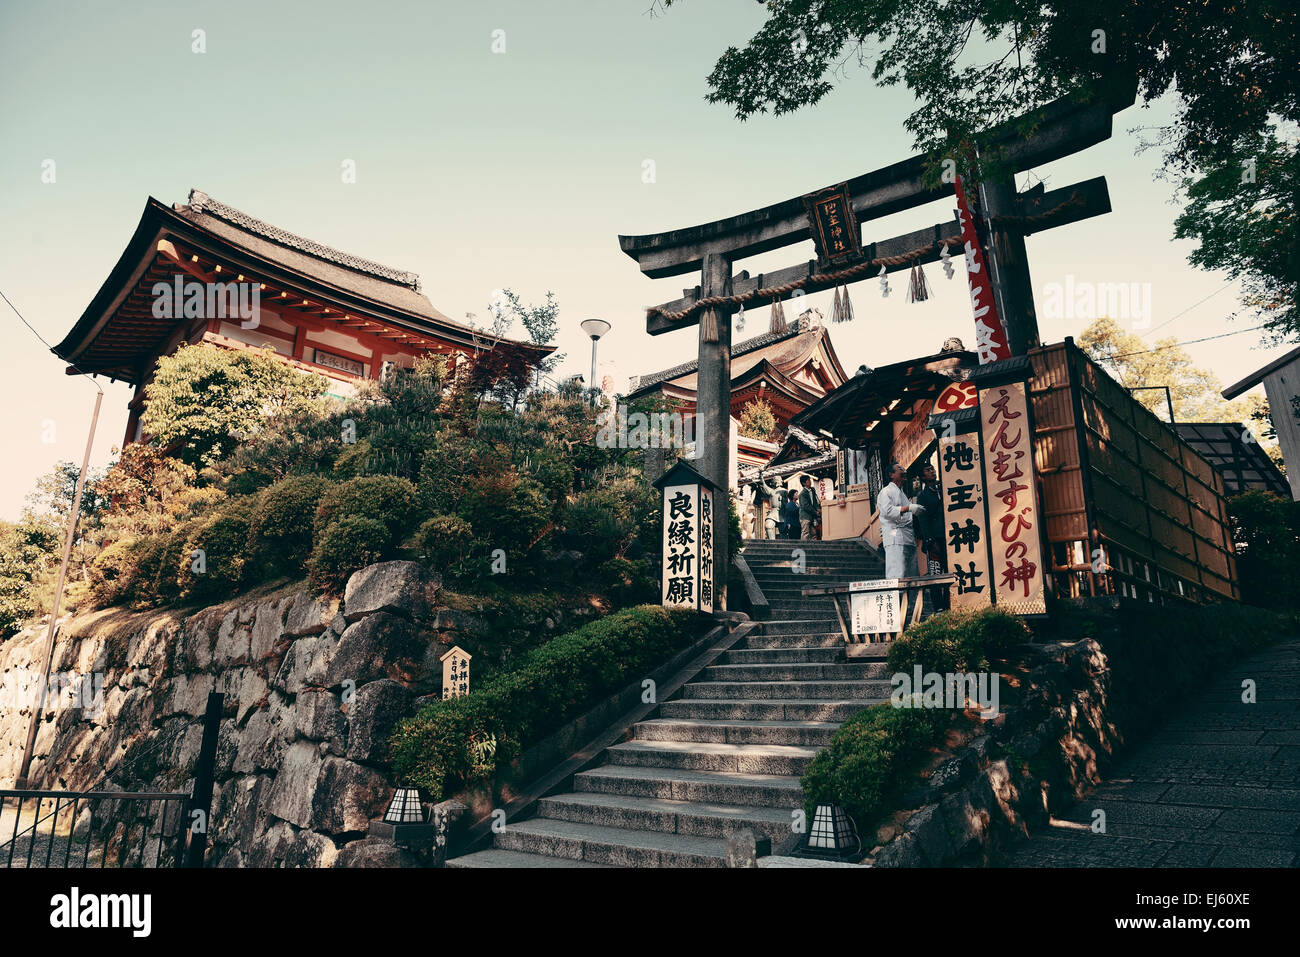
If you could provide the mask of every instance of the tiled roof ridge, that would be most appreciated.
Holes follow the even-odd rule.
[[[400,270],[338,250],[280,228],[213,199],[195,187],[190,192],[187,205],[189,209],[212,216],[280,245],[370,276],[408,287],[418,293],[421,289],[420,276],[412,272]],[[178,209],[185,208],[180,204],[176,204]]]
[[[749,353],[755,350],[813,330],[808,328],[802,328],[797,324],[789,324],[785,330],[774,332],[770,331],[743,341],[734,348],[731,353],[732,358]],[[698,365],[698,359],[694,359],[667,369],[636,378],[635,384],[630,384],[630,392],[679,377],[696,369]]]

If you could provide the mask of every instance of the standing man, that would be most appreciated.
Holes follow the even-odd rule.
[[[812,484],[811,476],[805,474],[800,478],[801,490],[798,497],[798,508],[800,524],[802,533],[801,538],[805,540],[813,540],[817,538],[815,527],[820,520],[820,500]]]
[[[782,512],[783,518],[784,535],[788,539],[799,539],[799,511],[795,493],[789,492],[786,497]]]
[[[882,542],[885,552],[885,578],[909,578],[909,572],[916,568],[916,543],[912,522],[924,512],[923,506],[911,503],[903,491],[904,469],[898,462],[893,462],[889,471],[890,482],[880,492],[877,498],[877,508],[880,518]]]
[[[916,523],[919,575],[942,574],[946,550],[942,528],[941,505],[935,467],[927,462],[922,471],[921,486],[917,494],[916,502],[922,509]]]

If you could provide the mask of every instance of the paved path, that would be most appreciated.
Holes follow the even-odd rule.
[[[1300,637],[1283,642],[1239,662],[1207,684],[1200,695],[1128,756],[1105,783],[1009,857],[1008,865],[1016,867],[1221,867],[1300,866]],[[1257,704],[1242,703],[1242,681],[1249,678],[1256,682]],[[1096,808],[1106,811],[1106,834],[1093,833],[1089,826]]]

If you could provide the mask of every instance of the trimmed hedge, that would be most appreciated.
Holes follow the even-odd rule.
[[[341,589],[352,572],[383,559],[392,546],[392,533],[379,520],[358,515],[347,515],[329,524],[317,536],[317,540],[307,564],[309,580],[319,589],[329,592]]]
[[[252,569],[258,576],[267,578],[301,573],[313,547],[314,518],[317,508],[330,484],[318,475],[290,476],[261,491],[249,529],[248,548]]]
[[[952,610],[940,613],[910,627],[889,645],[888,664],[892,672],[909,672],[918,664],[927,672],[963,672],[988,671],[989,658],[1003,658],[1017,646],[1029,642],[1033,635],[1023,620],[996,607],[975,610]]]
[[[881,703],[855,714],[838,729],[827,747],[818,753],[801,779],[808,822],[812,822],[816,804],[838,804],[848,812],[866,841],[865,831],[883,810],[883,798],[898,788],[915,768],[926,751],[942,740],[951,717],[948,710],[921,708],[895,708],[889,703]]]
[[[359,516],[379,521],[386,527],[391,542],[396,542],[409,522],[414,508],[415,488],[410,481],[393,476],[373,475],[350,479],[330,488],[321,499],[315,514],[314,525],[317,538],[334,522],[348,516]]]
[[[485,782],[520,753],[593,706],[599,699],[616,691],[670,658],[698,636],[695,614],[644,605],[602,618],[530,651],[517,668],[490,678],[467,696],[427,704],[415,716],[399,723],[391,738],[394,772],[401,785],[418,787],[436,801],[467,786]]]

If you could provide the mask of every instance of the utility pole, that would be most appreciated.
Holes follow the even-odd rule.
[[[16,782],[16,789],[26,788],[38,727],[46,708],[57,621],[79,514],[83,491],[103,396],[102,388],[97,394],[82,464],[75,487],[74,500],[68,521],[61,564],[44,647],[40,704],[31,717],[23,756]]]

